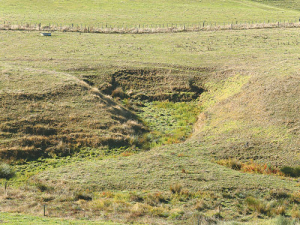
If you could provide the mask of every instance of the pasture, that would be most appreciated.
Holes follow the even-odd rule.
[[[53,32],[51,37],[42,37],[38,31],[0,31],[0,153],[3,161],[11,166],[17,175],[8,181],[7,189],[0,194],[1,210],[0,221],[8,222],[15,221],[42,223],[101,224],[119,223],[148,224],[197,224],[199,219],[224,224],[283,224],[299,220],[299,177],[291,177],[278,171],[285,166],[297,169],[300,163],[299,149],[299,78],[300,38],[298,28],[282,28],[271,29],[227,30],[172,33],[135,34],[109,34]],[[8,2],[0,0],[0,21],[24,21],[28,23],[63,24],[78,23],[95,25],[104,23],[125,25],[175,23],[197,23],[204,20],[218,22],[274,20],[296,20],[298,16],[298,3],[294,2],[293,9],[289,6],[284,7],[283,1],[180,1],[170,0],[161,2],[153,1],[54,1],[46,4],[39,1]],[[47,217],[43,217],[43,205],[47,205]],[[9,213],[25,213],[27,216]]]
[[[57,25],[84,25],[97,27],[101,27],[107,24],[114,27],[143,25],[174,24],[198,24],[205,21],[209,23],[225,23],[244,22],[255,23],[259,22],[291,20],[298,20],[299,14],[297,10],[298,3],[286,4],[289,8],[278,7],[278,1],[275,2],[275,6],[262,4],[266,2],[259,2],[244,0],[231,1],[209,0],[194,0],[190,1],[170,0],[162,1],[158,2],[154,0],[137,1],[123,0],[100,1],[76,0],[69,1],[65,0],[61,1],[33,1],[27,0],[20,2],[15,0],[7,1],[1,0],[0,21],[6,21],[14,24],[19,23],[41,23],[44,25],[52,24]],[[282,2],[279,6],[283,5]]]

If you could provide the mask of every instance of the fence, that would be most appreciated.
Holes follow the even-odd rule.
[[[205,31],[228,30],[258,29],[269,28],[300,28],[300,20],[292,21],[270,21],[270,20],[266,22],[259,21],[243,22],[219,23],[215,23],[203,22],[196,24],[174,24],[170,23],[166,24],[139,24],[134,26],[116,25],[114,26],[106,24],[101,24],[90,26],[80,24],[61,25],[63,24],[53,24],[43,25],[40,23],[36,24],[24,23],[13,23],[5,21],[2,23],[0,23],[0,30],[40,31],[46,31],[51,32],[55,31],[66,32],[94,33],[121,33],[119,34],[128,33],[155,33],[190,32]]]

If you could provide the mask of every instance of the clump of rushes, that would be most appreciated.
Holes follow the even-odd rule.
[[[256,211],[256,212],[261,214],[265,214],[265,215],[269,213],[270,210],[265,203],[260,200],[255,198],[251,196],[247,197],[245,201],[247,206],[248,206],[248,209],[252,211]]]
[[[182,189],[182,185],[180,184],[173,184],[175,185],[170,185],[170,190],[172,193],[173,194],[180,194],[180,193]]]
[[[239,170],[241,170],[242,166],[242,163],[240,162],[236,159],[224,159],[216,161],[219,165],[222,165],[228,167],[232,169]]]
[[[217,164],[222,165],[228,167],[232,169],[239,170],[245,172],[253,173],[266,174],[272,174],[282,176],[286,175],[280,170],[280,169],[269,164],[263,164],[263,165],[256,163],[252,160],[250,162],[246,163],[239,162],[237,159],[224,159],[216,161]]]

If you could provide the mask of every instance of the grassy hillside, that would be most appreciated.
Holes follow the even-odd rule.
[[[2,158],[10,159],[33,159],[42,156],[69,155],[84,147],[95,147],[108,146],[113,147],[130,145],[138,143],[138,136],[145,132],[146,128],[138,121],[137,116],[128,110],[114,102],[110,97],[104,95],[96,88],[92,88],[88,84],[69,74],[46,70],[37,69],[28,67],[16,67],[5,64],[1,64],[1,89],[0,93],[2,106],[0,119],[1,123],[0,150],[0,154]]]
[[[252,0],[252,1],[273,6],[280,8],[283,8],[295,10],[300,10],[300,2],[296,0],[287,0],[289,1],[283,0]]]
[[[101,26],[107,24],[117,26],[129,26],[141,24],[153,25],[170,23],[179,24],[196,24],[205,21],[209,22],[228,23],[238,21],[242,22],[247,21],[264,21],[273,20],[277,21],[282,20],[297,20],[299,16],[292,6],[288,9],[279,8],[245,0],[240,0],[236,1],[228,0],[224,1],[216,0],[189,1],[173,0],[162,1],[158,2],[153,0],[139,1],[120,0],[100,1],[93,0],[93,1],[86,0],[82,1],[77,0],[67,1],[36,1],[25,0],[21,2],[14,0],[9,1],[1,0],[0,18],[1,24],[3,21],[30,23],[41,23],[45,25],[49,23],[63,25],[72,24],[79,24],[97,26]]]
[[[107,222],[94,222],[85,220],[72,220],[54,219],[52,218],[32,216],[19,214],[15,214],[1,213],[0,218],[1,223],[4,223],[14,225],[22,224],[26,225],[39,224],[59,224],[63,225],[66,224],[70,225],[85,224],[112,225],[120,225],[119,223]]]
[[[18,70],[25,74],[30,69],[33,78],[37,79],[36,73],[40,71],[51,73],[51,79],[59,83],[53,87],[41,84],[34,89],[41,93],[76,83],[80,90],[72,88],[72,99],[51,101],[61,113],[64,108],[59,108],[62,102],[82,101],[94,88],[103,89],[103,82],[107,82],[115,74],[115,78],[125,93],[131,93],[135,89],[149,96],[156,88],[147,85],[150,79],[156,80],[160,90],[172,91],[171,86],[188,87],[188,83],[181,83],[181,77],[199,78],[200,83],[205,91],[199,98],[199,119],[194,129],[194,133],[188,142],[153,149],[149,152],[133,155],[129,152],[116,156],[107,158],[97,152],[97,147],[85,161],[84,155],[78,155],[78,158],[54,159],[48,162],[42,160],[15,167],[19,175],[15,180],[16,184],[28,179],[29,189],[12,189],[6,202],[2,209],[9,211],[35,212],[39,206],[32,204],[38,201],[47,202],[51,210],[52,216],[85,216],[103,219],[108,218],[118,221],[134,221],[172,224],[175,218],[180,218],[187,223],[194,220],[194,216],[199,212],[211,217],[218,214],[218,205],[222,204],[221,216],[228,220],[253,221],[257,214],[266,219],[280,214],[279,208],[284,207],[286,214],[296,216],[298,180],[271,175],[244,173],[218,165],[215,161],[224,158],[236,158],[244,162],[254,161],[262,165],[279,166],[287,165],[294,166],[299,165],[299,156],[297,151],[299,130],[298,103],[297,98],[299,89],[298,74],[299,67],[297,47],[300,43],[296,29],[224,31],[213,32],[191,33],[141,35],[111,35],[55,33],[53,37],[45,38],[34,32],[0,32],[1,40],[5,55],[1,55],[2,69],[1,78],[2,96],[10,96],[8,92],[35,92],[26,86],[16,88],[15,82],[4,82],[19,76]],[[89,100],[86,107],[73,107],[83,115],[98,104]],[[147,71],[144,88],[138,84],[139,74],[131,71]],[[12,118],[22,112],[28,113],[23,107],[9,111]],[[260,212],[252,205],[252,201],[264,208]],[[103,110],[108,109],[101,99],[107,97],[99,95]],[[103,122],[103,115],[113,115],[106,113],[94,117]],[[178,83],[173,83],[172,76],[179,76]],[[178,192],[170,192],[177,184],[180,188]],[[22,199],[28,199],[26,207],[22,207]],[[130,84],[122,76],[133,79]],[[79,80],[86,80],[91,86],[84,88],[87,84]],[[82,127],[81,123],[71,123],[70,127],[76,125]],[[63,194],[58,187],[65,187]],[[64,88],[63,96],[69,96]],[[1,115],[7,114],[3,107]],[[166,77],[166,81],[161,80],[162,75]],[[12,106],[2,101],[5,106]],[[76,210],[68,209],[76,206]],[[29,44],[35,42],[35,47]],[[281,201],[281,195],[286,196]],[[13,211],[11,205],[15,206]]]
[[[42,215],[42,205],[47,205],[48,217],[85,219],[90,222],[111,220],[123,223],[158,224],[198,224],[199,219],[228,224],[235,223],[282,224],[300,217],[299,177],[284,176],[280,169],[284,166],[298,167],[300,163],[299,146],[300,123],[299,116],[299,48],[300,40],[297,29],[278,28],[272,29],[212,31],[184,33],[138,34],[103,34],[54,32],[51,37],[42,37],[38,32],[16,31],[0,31],[0,80],[0,154],[2,159],[10,163],[17,175],[8,182],[6,190],[0,193],[1,211]],[[255,2],[242,0],[234,1],[139,1],[54,1],[50,2],[32,1],[17,2],[0,0],[0,22],[4,20],[49,23],[85,23],[89,24],[114,23],[130,25],[138,23],[196,23],[203,20],[220,22],[270,20],[294,20],[298,18],[297,3],[293,3],[294,10],[283,9],[288,7],[279,1]],[[0,214],[0,222],[19,220],[18,215]],[[45,219],[28,217],[20,219],[38,221],[42,223]],[[57,224],[56,220],[45,218],[46,222]],[[4,187],[5,180],[0,179]]]

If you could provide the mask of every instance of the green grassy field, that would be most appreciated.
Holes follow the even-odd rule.
[[[56,219],[44,217],[30,216],[29,215],[15,214],[1,213],[0,218],[1,223],[3,223],[15,225],[22,224],[26,225],[43,224],[58,224],[62,225],[66,224],[71,225],[78,225],[83,224],[90,225],[88,224],[108,225],[121,225],[121,223],[105,222],[100,222],[84,220],[70,220]],[[285,221],[282,217],[278,217],[278,218],[267,221],[258,220],[254,222],[256,223],[254,224],[261,225],[271,225],[280,221]],[[229,225],[229,223],[222,223],[225,225],[225,224]],[[242,223],[245,224],[250,224],[248,223]]]
[[[265,4],[270,5],[281,8],[285,8],[289,9],[298,10],[300,9],[300,3],[298,1],[294,0],[287,0],[289,1],[283,0],[252,0],[253,2],[257,2]]]
[[[110,222],[100,222],[84,220],[80,221],[81,220],[69,220],[57,219],[45,217],[32,216],[19,214],[15,214],[1,213],[0,216],[0,222],[2,223],[15,225],[22,224],[26,225],[41,224],[59,224],[63,225],[64,224],[73,225],[86,224],[113,225],[120,225],[122,224]]]
[[[51,37],[41,37],[38,32],[18,31],[0,31],[0,106],[0,152],[2,159],[11,164],[17,175],[9,181],[7,191],[0,192],[1,212],[20,213],[42,216],[42,205],[47,205],[48,218],[0,213],[0,223],[99,224],[103,221],[113,221],[117,223],[161,224],[197,224],[199,218],[222,224],[286,224],[300,218],[299,178],[292,178],[278,174],[259,173],[254,167],[279,169],[285,166],[300,166],[299,143],[300,122],[299,117],[299,48],[300,40],[297,28],[279,28],[275,29],[233,30],[179,33],[141,34],[103,34],[54,32]],[[154,1],[109,1],[104,2],[60,1],[45,4],[39,1],[9,2],[0,0],[0,20],[52,23],[115,23],[131,25],[136,23],[196,23],[203,20],[220,22],[292,19],[298,18],[298,3],[294,1],[290,7],[280,1],[266,1],[259,3],[248,1],[166,1],[158,3]],[[236,168],[243,163],[249,166],[247,171]],[[229,167],[219,162],[233,162]],[[76,220],[61,220],[52,218],[63,218]]]
[[[8,21],[14,23],[18,22],[29,23],[42,23],[43,25],[52,24],[64,25],[73,24],[96,26],[101,26],[107,24],[114,26],[131,26],[141,24],[153,25],[162,24],[198,24],[204,21],[208,22],[229,23],[237,21],[242,22],[262,21],[297,20],[299,16],[297,11],[298,7],[288,7],[292,9],[285,9],[245,0],[232,1],[230,0],[223,1],[217,0],[188,1],[170,0],[158,2],[153,0],[139,1],[120,0],[102,1],[81,1],[77,0],[69,1],[31,1],[27,0],[20,2],[15,0],[7,1],[1,0],[0,21]],[[292,4],[297,6],[298,2]]]

